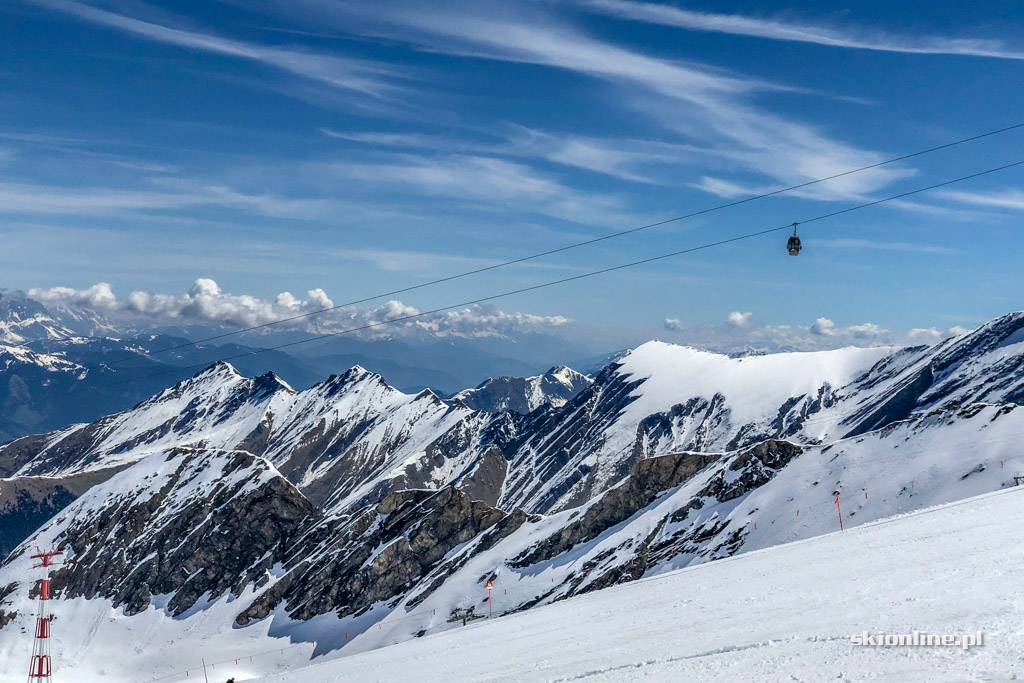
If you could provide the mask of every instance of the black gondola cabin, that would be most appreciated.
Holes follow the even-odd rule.
[[[796,223],[793,224],[794,230],[793,235],[789,237],[787,244],[787,250],[790,256],[798,256],[802,248],[801,242],[796,230]]]

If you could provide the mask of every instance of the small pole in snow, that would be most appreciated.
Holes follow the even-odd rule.
[[[493,585],[492,581],[488,580],[486,584],[487,589],[488,593],[489,613],[489,620],[493,615],[492,590]]]
[[[202,658],[203,669],[204,673],[204,678],[206,681],[206,683],[209,683],[208,675],[207,674],[205,662],[205,658]]]
[[[837,510],[839,516],[840,530],[843,531],[843,524],[840,505],[839,498],[839,491],[834,491],[835,498],[835,502]]]

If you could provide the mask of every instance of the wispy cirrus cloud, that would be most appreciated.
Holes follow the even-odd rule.
[[[875,163],[883,158],[879,154],[836,139],[816,127],[768,111],[755,102],[755,96],[766,91],[799,90],[783,83],[768,82],[707,65],[652,56],[612,41],[594,37],[541,5],[500,5],[489,3],[440,2],[428,8],[411,2],[339,4],[313,0],[287,4],[273,0],[263,7],[289,20],[403,43],[419,50],[468,58],[537,65],[584,75],[610,84],[610,98],[643,110],[679,138],[674,151],[653,142],[646,146],[570,135],[541,152],[528,136],[521,136],[499,154],[533,154],[554,162],[635,182],[661,183],[661,176],[647,168],[672,152],[679,156],[712,155],[717,167],[747,175],[752,173],[788,185]],[[42,5],[154,41],[258,62],[324,85],[381,97],[406,75],[394,66],[297,49],[263,45],[181,28],[115,13],[73,0],[33,0]],[[911,170],[885,167],[811,187],[803,195],[821,199],[845,199],[866,194],[906,176]],[[441,150],[439,140],[406,132],[395,134],[347,133],[326,128],[325,134],[351,140]],[[718,195],[740,185],[736,180],[710,177],[695,186]],[[453,151],[472,151],[461,143]]]
[[[505,148],[509,154],[543,159],[550,162],[634,182],[667,185],[678,184],[679,167],[690,166],[707,161],[710,151],[701,146],[635,138],[611,137],[604,138],[575,134],[559,134],[517,126],[509,137]],[[671,167],[672,173],[665,173]]]
[[[329,128],[321,128],[321,132],[328,137],[363,144],[394,148],[406,148],[453,151],[462,148],[480,149],[480,146],[469,143],[450,137],[412,133],[392,133],[368,131],[340,131]]]
[[[542,160],[633,182],[670,185],[679,183],[664,177],[663,168],[692,165],[708,158],[709,150],[697,146],[634,138],[599,137],[539,130],[518,125],[510,125],[499,140],[478,141],[448,136],[402,133],[342,131],[325,128],[321,131],[329,137],[355,143],[394,149],[410,149],[481,154]]]
[[[276,69],[333,87],[377,97],[383,96],[393,89],[395,79],[407,77],[395,68],[382,63],[347,58],[304,50],[263,45],[207,33],[186,30],[148,21],[117,13],[72,0],[26,0],[43,7],[75,16],[83,20],[146,39],[189,49],[257,62]]]
[[[892,242],[852,238],[844,239],[814,239],[815,248],[828,248],[908,252],[930,254],[957,254],[962,252],[951,248],[941,246],[897,241]]]
[[[834,28],[818,24],[752,17],[743,15],[693,11],[669,5],[629,0],[585,0],[585,4],[597,11],[616,17],[690,30],[728,34],[791,42],[807,43],[826,46],[911,54],[936,55],[955,55],[1019,60],[1024,59],[1024,49],[1008,45],[1003,40],[959,38],[944,36],[912,36],[854,27]]]
[[[936,194],[940,198],[959,203],[974,206],[996,209],[1024,210],[1024,191],[1013,189],[1003,189],[986,192],[952,191],[944,191]]]
[[[615,94],[608,97],[646,114],[686,144],[718,159],[718,167],[766,177],[788,185],[835,174],[882,161],[883,155],[834,138],[819,128],[770,111],[757,103],[754,96],[768,91],[796,90],[783,83],[772,83],[701,64],[658,58],[589,34],[551,15],[525,11],[520,6],[499,8],[489,3],[442,3],[425,10],[421,5],[397,2],[383,6],[355,3],[342,8],[318,0],[309,0],[302,5],[318,21],[333,22],[375,36],[403,40],[424,50],[457,56],[538,65],[588,76],[610,84]],[[805,196],[835,200],[861,196],[912,174],[911,169],[887,167],[872,169],[807,189]],[[609,153],[595,154],[584,146],[566,150],[563,158],[608,169]],[[622,170],[621,163],[615,170],[628,179],[647,179],[645,174]]]
[[[372,162],[337,162],[324,166],[325,170],[336,176],[377,186],[383,185],[396,186],[422,195],[444,197],[471,203],[480,207],[497,205],[575,222],[608,226],[627,225],[637,221],[639,217],[630,213],[618,197],[579,190],[563,183],[553,176],[539,172],[531,166],[494,157],[468,154],[455,154],[440,156],[424,156],[412,154],[395,154],[385,158],[378,154]]]
[[[205,206],[220,206],[266,216],[299,219],[308,219],[330,215],[338,210],[340,203],[327,199],[300,199],[260,193],[246,193],[222,184],[204,182],[198,179],[180,179],[168,179],[151,187],[67,187],[26,183],[0,182],[0,214],[26,214],[88,216],[126,215],[141,212],[171,212],[183,209]]]

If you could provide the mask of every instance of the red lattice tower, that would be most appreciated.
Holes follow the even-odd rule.
[[[45,683],[51,683],[52,664],[49,647],[50,629],[52,617],[49,612],[50,590],[50,567],[55,564],[54,559],[64,553],[52,549],[45,552],[37,547],[36,552],[31,558],[39,561],[33,568],[45,568],[45,577],[39,580],[39,592],[37,620],[33,651],[28,678],[29,683],[35,681]]]

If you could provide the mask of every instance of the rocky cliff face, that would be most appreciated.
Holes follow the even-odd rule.
[[[340,617],[362,614],[377,604],[399,600],[440,562],[454,548],[473,539],[505,518],[505,512],[473,500],[453,487],[438,491],[412,490],[393,493],[380,502],[347,519],[330,519],[311,529],[293,546],[288,563],[291,568],[274,587],[266,592],[237,618],[239,625],[267,616],[276,605],[283,604],[292,618],[305,619],[333,611]],[[310,586],[321,587],[311,591]]]

